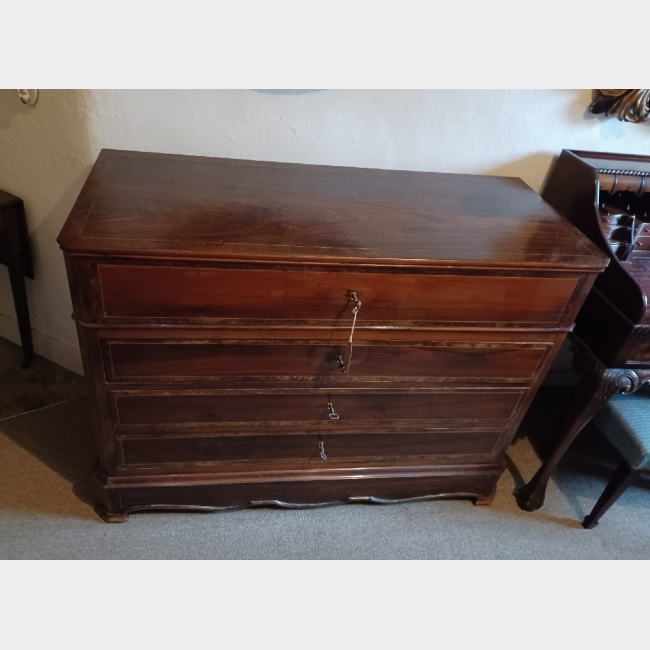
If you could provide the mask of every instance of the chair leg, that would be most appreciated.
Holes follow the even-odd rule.
[[[635,469],[631,468],[624,460],[619,466],[589,515],[586,516],[582,524],[585,529],[591,529],[595,527],[602,516],[616,501],[643,470]]]

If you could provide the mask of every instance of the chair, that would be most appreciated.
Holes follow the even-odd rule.
[[[583,521],[583,527],[587,529],[594,528],[602,516],[634,481],[640,473],[650,469],[650,390],[644,387],[636,393],[629,395],[618,395],[612,398],[595,417],[593,422],[622,457],[621,463],[591,512]]]

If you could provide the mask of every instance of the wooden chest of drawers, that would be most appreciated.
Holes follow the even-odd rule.
[[[283,164],[103,150],[58,239],[65,256],[87,380],[90,386],[97,447],[98,512],[108,521],[124,521],[130,511],[158,509],[206,510],[269,504],[301,507],[349,501],[389,501],[421,497],[464,496],[488,504],[504,466],[504,453],[598,272],[605,267],[607,258],[518,179]]]

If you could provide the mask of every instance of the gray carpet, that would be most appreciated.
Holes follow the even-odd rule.
[[[510,450],[511,465],[500,481],[492,507],[478,507],[464,500],[436,501],[385,506],[353,505],[307,510],[253,509],[220,513],[141,513],[133,515],[126,524],[105,525],[91,510],[92,490],[89,479],[94,460],[86,398],[80,399],[0,421],[0,558],[103,559],[494,559],[505,558],[592,559],[650,559],[650,491],[632,486],[592,532],[583,530],[579,523],[602,491],[607,479],[571,469],[560,470],[551,485],[544,509],[532,514],[519,511],[512,496],[516,484],[531,477],[540,462],[527,439],[517,440]]]

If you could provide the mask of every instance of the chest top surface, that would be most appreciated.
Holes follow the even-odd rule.
[[[66,252],[167,258],[377,264],[440,266],[451,263],[483,267],[525,267],[547,269],[603,269],[607,258],[570,223],[562,218],[520,179],[496,177],[279,163],[107,150],[102,151],[57,241]]]

